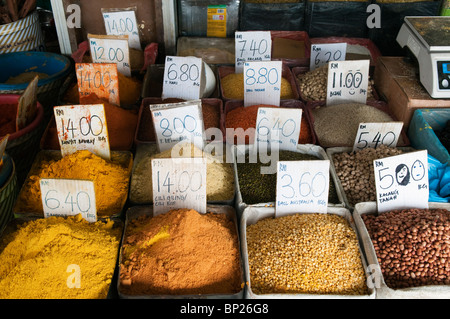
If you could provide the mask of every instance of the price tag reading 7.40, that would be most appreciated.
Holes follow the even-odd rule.
[[[154,215],[164,214],[173,209],[186,208],[195,210],[200,213],[205,214],[207,211],[206,182],[206,159],[202,158],[174,158],[170,159],[156,159],[152,160],[153,203],[154,211]]]
[[[258,109],[255,144],[260,149],[269,149],[274,147],[280,150],[295,151],[297,150],[301,127],[302,109],[280,108],[262,108],[264,107]]]
[[[330,62],[328,65],[328,76],[327,97],[326,101],[327,105],[332,105],[346,103],[361,103],[365,104],[367,102],[367,98],[369,79],[369,70],[370,60],[357,60],[355,61],[346,61]]]
[[[355,141],[353,151],[358,151],[362,150],[366,148],[373,148],[377,149],[381,145],[385,145],[389,147],[396,147],[398,143],[399,139],[403,126],[403,122],[387,122],[385,123],[361,123],[359,127],[357,135]]]
[[[252,62],[271,61],[272,44],[271,35],[270,31],[249,31],[245,32],[235,32],[235,44],[236,54],[235,73],[242,73],[244,68],[244,62]]]
[[[120,106],[119,85],[117,66],[116,64],[85,63],[76,63],[76,72],[80,99],[93,93],[97,94],[97,97],[107,99],[112,104]]]
[[[377,195],[378,212],[380,213],[400,209],[410,208],[427,209],[429,200],[428,160],[428,151],[419,151],[377,160],[374,161],[374,170]]]
[[[76,180],[54,179],[40,179],[40,186],[41,196],[44,212],[44,217],[47,218],[54,216],[62,217],[78,215],[81,214],[83,218],[89,222],[96,222],[97,220],[96,198],[95,194],[94,181]]]
[[[310,70],[313,70],[322,66],[332,61],[344,61],[346,58],[347,43],[331,43],[327,44],[312,44],[311,49]]]
[[[269,62],[246,62],[244,65],[244,105],[249,106],[263,104],[280,106],[281,92],[282,68],[282,61],[271,61]]]
[[[320,160],[318,161],[282,161],[278,162],[277,181],[276,210],[276,214],[280,216],[297,212],[306,213],[327,213],[328,199],[329,195],[330,171],[330,161],[326,160]]]
[[[103,103],[98,105],[87,105],[59,106],[54,108],[55,118],[62,156],[66,156],[72,154],[80,150],[88,150],[97,155],[105,159],[111,159],[108,131]]]

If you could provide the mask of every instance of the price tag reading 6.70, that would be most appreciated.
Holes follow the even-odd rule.
[[[44,212],[44,216],[47,218],[54,216],[72,216],[81,214],[83,218],[90,222],[97,222],[97,217],[96,200],[94,184],[92,181],[55,179],[40,179],[40,185],[41,195]]]

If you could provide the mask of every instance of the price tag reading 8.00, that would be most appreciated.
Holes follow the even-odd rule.
[[[374,161],[374,168],[377,197],[378,211],[380,213],[399,209],[412,208],[427,209],[429,200],[428,160],[428,151],[419,151],[377,160]]]
[[[61,148],[61,155],[66,156],[72,154],[80,150],[88,150],[97,155],[105,159],[111,159],[108,131],[104,109],[104,105],[101,104],[97,105],[86,105],[64,106],[54,107],[54,111],[57,130]]]
[[[329,195],[330,171],[330,161],[326,160],[317,161],[287,161],[278,163],[277,180],[276,213],[279,216],[296,212],[305,213],[327,213],[328,199]]]
[[[296,151],[297,149],[301,127],[301,121],[303,112],[302,109],[280,108],[262,108],[264,107],[258,109],[255,144],[260,149],[269,149],[274,147],[279,150]]]
[[[128,35],[119,36],[113,35],[108,36],[102,35],[94,35],[88,34],[88,36],[92,61],[95,63],[115,63],[119,72],[128,77],[131,77],[131,71]]]
[[[201,98],[205,87],[205,80],[206,78],[202,59],[194,57],[182,57],[168,56],[166,59],[163,83],[163,90],[162,97],[163,99],[174,98],[189,100],[196,100]]]
[[[164,214],[173,209],[186,208],[195,210],[200,213],[204,214],[207,212],[206,181],[206,159],[202,158],[173,158],[171,159],[152,159],[152,166],[153,198],[154,215]]]
[[[252,62],[271,61],[272,44],[271,35],[270,31],[247,31],[245,32],[235,32],[235,44],[236,54],[235,73],[242,73],[244,69],[244,62]]]
[[[262,104],[280,106],[281,94],[282,66],[282,61],[272,61],[270,62],[246,62],[244,65],[244,105],[249,106]]]
[[[387,122],[385,123],[361,123],[359,127],[357,135],[355,141],[353,151],[358,151],[362,150],[366,148],[373,148],[377,149],[381,145],[385,145],[389,147],[396,147],[398,143],[399,139],[403,126],[403,122]]]
[[[327,44],[312,44],[311,49],[310,70],[313,70],[322,66],[332,61],[343,61],[346,59],[347,43],[331,43]]]
[[[365,104],[367,102],[367,98],[369,81],[369,70],[370,60],[358,60],[356,61],[348,61],[330,62],[328,65],[328,76],[327,97],[326,101],[327,105],[331,105],[347,103],[361,103]]]
[[[40,179],[40,188],[42,201],[44,212],[44,217],[47,218],[54,216],[72,216],[81,214],[83,218],[89,222],[96,222],[97,220],[96,198],[95,194],[94,181],[75,180],[55,179]]]

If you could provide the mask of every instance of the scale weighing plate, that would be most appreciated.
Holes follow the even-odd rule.
[[[417,59],[419,65],[420,77],[421,82],[432,98],[450,98],[450,17],[442,16],[432,16],[430,17],[405,17],[404,22],[397,37],[397,41],[401,47],[408,47]]]

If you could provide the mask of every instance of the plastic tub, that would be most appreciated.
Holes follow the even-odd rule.
[[[8,222],[14,218],[12,211],[18,192],[17,177],[16,177],[14,161],[9,155],[5,154],[3,157],[3,165],[0,171],[0,231],[5,227]]]
[[[43,50],[45,44],[39,20],[39,15],[37,11],[34,11],[26,17],[17,21],[4,25],[0,25],[0,54],[5,54],[5,53],[26,51]]]

